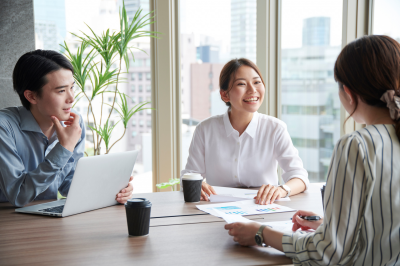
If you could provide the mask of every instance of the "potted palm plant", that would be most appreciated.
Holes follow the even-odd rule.
[[[129,69],[129,52],[134,60],[133,50],[138,48],[131,45],[133,40],[144,37],[157,38],[158,32],[145,30],[147,26],[155,22],[153,20],[152,12],[142,15],[142,9],[138,10],[129,24],[124,2],[119,15],[120,26],[119,30],[113,31],[109,29],[98,35],[87,25],[91,34],[72,34],[77,37],[80,43],[76,53],[73,53],[65,41],[62,46],[65,50],[65,54],[71,62],[74,68],[74,76],[78,91],[75,97],[75,104],[83,98],[87,100],[87,124],[92,133],[93,143],[93,155],[101,155],[101,144],[104,142],[105,149],[104,153],[107,154],[116,143],[122,139],[125,134],[128,123],[132,116],[137,112],[152,108],[145,107],[151,102],[142,102],[137,104],[131,108],[128,107],[126,94],[120,91],[118,85],[125,80],[120,74],[124,74],[123,68]],[[123,135],[111,144],[111,136],[116,124],[122,122],[124,129]],[[114,110],[118,113],[120,120],[116,123],[110,123],[110,117]],[[104,101],[105,93],[112,96],[112,105]],[[100,110],[94,111],[94,102],[100,103]],[[90,82],[92,89],[86,91],[86,84]],[[108,113],[104,105],[108,105]]]

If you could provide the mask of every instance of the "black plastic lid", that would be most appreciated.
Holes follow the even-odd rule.
[[[126,203],[127,207],[145,207],[149,205],[151,206],[151,205],[150,201],[144,198],[130,198]]]

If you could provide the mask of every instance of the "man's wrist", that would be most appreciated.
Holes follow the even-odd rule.
[[[61,146],[66,149],[70,151],[71,152],[73,152],[75,147],[70,145],[67,145],[60,143]]]

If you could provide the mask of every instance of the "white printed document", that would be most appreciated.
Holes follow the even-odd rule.
[[[263,205],[255,204],[253,200],[245,200],[243,201],[230,202],[226,203],[213,204],[195,205],[200,210],[205,212],[218,217],[222,217],[214,210],[217,210],[225,214],[252,215],[265,214],[274,213],[287,212],[296,211],[288,207],[276,204]]]
[[[221,218],[225,220],[228,224],[238,222],[244,222],[242,223],[252,222],[252,221],[238,214],[226,214],[222,212],[217,209],[213,208],[214,212]]]
[[[257,194],[258,190],[249,189],[245,189],[231,188],[225,187],[213,186],[214,189],[217,194],[218,195],[211,195],[209,199],[211,203],[212,202],[225,202],[242,201],[245,199],[253,199]],[[275,201],[290,201],[290,200],[289,196],[288,198],[282,198]]]
[[[269,226],[273,229],[282,232],[289,233],[293,232],[292,229],[293,224],[291,220],[286,220],[288,221],[265,222],[261,222],[262,225],[263,224]],[[219,211],[215,209],[215,212],[229,224],[232,223],[239,222],[246,223],[251,222],[255,222],[253,221],[248,219],[240,215],[236,214],[226,214]],[[312,230],[305,230],[307,231],[302,230],[303,233],[312,232]],[[256,222],[257,222],[261,223],[257,220]]]

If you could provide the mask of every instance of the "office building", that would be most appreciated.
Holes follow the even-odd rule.
[[[309,18],[304,20],[303,29],[303,47],[293,49],[282,49],[282,84],[281,100],[282,108],[282,119],[287,125],[293,143],[298,150],[305,168],[309,174],[310,182],[321,182],[325,180],[334,145],[340,136],[340,102],[337,94],[338,86],[333,77],[333,66],[341,48],[340,46],[329,46],[329,37],[330,33],[329,18]]]
[[[256,0],[232,0],[231,3],[231,58],[238,58],[242,57],[250,59],[251,61],[256,62],[256,26],[257,4]]]
[[[140,8],[143,10],[142,11],[141,15],[149,13],[149,0],[117,0],[119,1],[118,3],[121,8],[124,1],[128,19],[129,17],[129,23],[131,23],[134,16],[138,9]],[[150,27],[147,27],[147,29],[148,31]]]
[[[149,55],[151,51],[145,50],[146,53],[139,51],[134,53],[134,60],[130,55],[130,65],[127,77],[127,93],[128,107],[130,109],[142,102],[151,102],[151,64]],[[126,150],[142,150],[142,134],[151,132],[151,110],[147,109],[136,113],[131,118],[127,127],[127,143]],[[138,164],[143,162],[142,152],[140,152],[137,159]],[[144,108],[150,108],[152,104],[148,104]]]
[[[196,56],[197,60],[201,60],[201,62],[206,63],[219,63],[219,48],[218,46],[206,45],[202,45],[204,46],[200,46],[196,47],[196,52],[197,52]]]
[[[36,48],[48,50],[63,51],[60,46],[63,42],[66,36],[66,24],[65,1],[63,0],[52,1],[50,0],[34,0],[35,32]]]
[[[181,54],[180,61],[181,67],[180,71],[181,77],[180,83],[181,87],[181,114],[183,119],[189,119],[191,116],[191,85],[192,87],[191,80],[191,65],[196,62],[196,52],[195,39],[194,34],[181,34],[180,39],[180,44]]]
[[[205,119],[211,116],[211,92],[218,90],[219,92],[219,75],[222,69],[223,64],[202,63],[202,64],[195,63],[191,65],[191,118],[200,121]]]
[[[302,44],[304,46],[330,46],[330,17],[313,17],[304,19],[303,24],[303,30],[302,35],[303,33]]]

